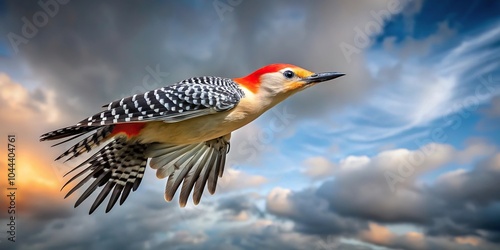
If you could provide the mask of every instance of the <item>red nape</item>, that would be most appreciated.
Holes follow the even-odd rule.
[[[285,68],[296,68],[297,66],[289,64],[285,64],[279,63],[281,64],[271,64],[263,67],[259,69],[247,76],[239,78],[234,78],[233,80],[238,83],[241,84],[248,89],[254,93],[258,92],[258,88],[260,87],[260,77],[264,74],[268,73],[277,72]]]
[[[139,123],[128,123],[118,124],[114,125],[113,132],[112,130],[111,136],[113,136],[117,134],[122,133],[126,134],[129,138],[134,136],[138,135],[145,125],[145,123],[141,122]]]

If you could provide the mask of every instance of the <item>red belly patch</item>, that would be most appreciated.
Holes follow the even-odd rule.
[[[145,123],[141,122],[139,123],[128,123],[118,124],[114,125],[114,126],[113,130],[111,134],[112,136],[116,135],[120,133],[123,133],[129,137],[137,136],[144,127],[145,125]]]

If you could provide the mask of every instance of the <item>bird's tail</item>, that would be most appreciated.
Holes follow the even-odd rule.
[[[95,131],[95,132],[74,145],[64,152],[59,156],[55,159],[56,161],[66,156],[70,156],[66,161],[70,160],[80,155],[85,152],[90,152],[94,148],[100,145],[102,142],[107,140],[111,137],[114,125],[110,125],[108,126],[93,126],[89,127],[81,126],[72,126],[50,132],[45,134],[41,136],[40,141],[52,140],[61,139],[71,137],[52,146],[56,146],[74,139],[90,132]]]
[[[98,188],[104,186],[101,190],[90,209],[90,215],[102,203],[107,196],[112,193],[106,208],[106,212],[110,211],[120,197],[120,206],[126,200],[130,192],[137,190],[142,179],[146,167],[147,159],[144,153],[148,145],[139,143],[138,141],[128,139],[126,135],[116,136],[116,137],[99,151],[88,159],[70,171],[65,176],[81,168],[82,170],[73,176],[63,187],[63,188],[78,178],[83,177],[67,194],[65,198],[70,195],[92,179],[91,183],[78,199],[75,204],[76,208]]]
[[[73,136],[70,140],[80,136],[84,134],[95,130],[99,128],[99,126],[70,126],[64,128],[52,131],[44,134],[40,136],[40,141],[53,140],[61,139],[66,137]]]
[[[140,143],[133,139],[126,133],[119,134],[124,131],[120,126],[114,125],[107,125],[105,126],[72,126],[53,131],[42,135],[40,141],[66,139],[52,146],[55,146],[69,141],[86,134],[94,132],[77,143],[56,158],[58,160],[64,157],[69,157],[66,161],[74,158],[97,147],[105,142],[110,141],[103,148],[86,160],[68,172],[65,176],[74,172],[78,172],[73,176],[63,185],[62,189],[77,179],[81,177],[81,179],[67,194],[65,198],[69,196],[87,183],[92,179],[91,183],[81,195],[75,203],[76,208],[98,188],[104,186],[91,207],[90,214],[98,207],[111,192],[111,196],[105,212],[109,212],[120,198],[120,205],[126,200],[130,192],[137,189],[142,179],[145,169],[147,161],[144,152],[148,145]]]

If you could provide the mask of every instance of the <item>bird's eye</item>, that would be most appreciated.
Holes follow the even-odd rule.
[[[289,79],[293,78],[295,75],[295,73],[294,72],[290,70],[287,70],[283,72],[284,77],[288,78]]]

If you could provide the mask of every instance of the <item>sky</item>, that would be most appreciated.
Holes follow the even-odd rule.
[[[427,0],[309,1],[190,0],[186,1],[92,1],[42,0],[0,2],[0,141],[0,179],[2,194],[0,209],[0,248],[5,249],[223,249],[500,249],[500,80],[500,1],[431,1]],[[37,141],[41,134],[75,123],[99,111],[102,105],[117,99],[174,83],[193,76],[213,75],[228,77],[240,77],[270,63],[290,63],[315,72],[332,71],[345,72],[346,76],[308,89],[293,96],[232,135],[226,171],[213,196],[205,193],[199,205],[180,208],[176,199],[168,204],[163,198],[165,180],[158,180],[149,168],[140,188],[129,196],[128,201],[106,214],[102,208],[88,216],[89,201],[74,209],[75,195],[66,199],[60,189],[66,179],[62,177],[77,161],[62,163],[52,161],[70,145],[55,146]],[[7,186],[8,135],[16,136],[16,243],[8,241],[9,201]]]

